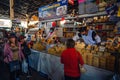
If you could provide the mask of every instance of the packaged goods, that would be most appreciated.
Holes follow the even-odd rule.
[[[60,56],[61,54],[66,48],[64,45],[59,45],[61,46],[54,46],[48,49],[48,53],[50,54],[54,54],[55,55]]]
[[[85,65],[87,61],[86,62],[87,58],[87,55],[86,54],[82,54],[82,58],[83,58]]]
[[[106,69],[106,64],[107,60],[106,57],[100,57],[100,61],[99,66],[101,68]]]
[[[91,47],[93,46],[89,45],[85,48],[88,50],[91,50]]]
[[[86,62],[88,65],[92,65],[93,59],[93,55],[92,54],[88,54],[87,57]]]
[[[81,54],[85,54],[85,49],[81,49],[80,52]]]
[[[107,68],[109,70],[114,71],[115,58],[115,57],[110,55],[110,56],[107,57],[106,69]]]
[[[97,52],[94,50],[91,51],[92,54],[96,54]]]
[[[48,53],[52,54],[56,54],[56,52],[54,48],[49,48],[48,51]]]
[[[99,67],[99,57],[98,56],[94,56],[93,59],[93,66],[98,67]]]
[[[91,54],[91,51],[89,50],[85,50],[85,54]]]
[[[112,71],[114,71],[114,64],[107,63],[106,65],[106,69]]]
[[[99,10],[100,12],[105,11],[105,7],[101,7],[103,8],[99,8]]]
[[[104,52],[106,48],[103,46],[99,46],[99,51]]]
[[[40,42],[36,42],[38,43],[33,44],[33,49],[40,51],[41,51],[45,50],[45,46],[43,46]]]
[[[102,52],[98,52],[96,53],[100,56],[103,56],[105,54]]]
[[[99,5],[99,8],[105,7],[107,4],[107,3],[103,1],[104,2],[99,3],[98,7]]]
[[[111,55],[109,52],[104,52],[104,57],[107,57]]]

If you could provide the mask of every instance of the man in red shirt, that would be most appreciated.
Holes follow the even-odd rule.
[[[80,80],[80,76],[79,63],[79,61],[82,67],[84,63],[82,57],[79,52],[77,52],[75,48],[73,47],[75,47],[75,43],[73,39],[68,39],[67,42],[66,47],[67,45],[67,49],[62,52],[61,59],[61,63],[64,64],[64,70],[65,80]]]

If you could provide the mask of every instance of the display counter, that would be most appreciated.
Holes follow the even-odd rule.
[[[49,78],[53,80],[64,80],[64,68],[62,63],[61,65],[60,58],[60,57],[54,55],[48,54],[45,52],[40,52],[35,50],[31,50],[32,52],[33,53],[29,56],[30,66],[34,69],[39,72],[41,72],[47,75],[48,75]],[[112,78],[113,72],[103,69],[102,69],[95,67],[87,65],[85,65],[85,66],[87,70],[88,71],[84,74],[82,74],[81,79],[82,80],[108,80]]]

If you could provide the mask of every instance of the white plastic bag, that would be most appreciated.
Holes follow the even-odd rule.
[[[24,61],[23,59],[22,66],[22,72],[27,73],[28,71],[28,64],[25,59]]]

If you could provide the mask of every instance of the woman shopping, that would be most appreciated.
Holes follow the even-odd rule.
[[[20,66],[21,68],[20,63],[24,58],[24,56],[22,52],[20,42],[19,44],[16,38],[15,34],[11,33],[8,38],[9,41],[5,44],[4,49],[4,55],[5,59],[4,57],[4,62],[8,64],[10,73],[10,80],[17,80],[15,79],[19,80],[19,78]]]
[[[61,63],[64,64],[64,72],[65,80],[80,80],[80,74],[79,63],[79,61],[82,67],[84,63],[82,57],[79,52],[77,52],[75,48],[73,47],[75,47],[75,43],[73,39],[68,39],[66,44],[67,48],[67,49],[62,52],[61,59]]]

